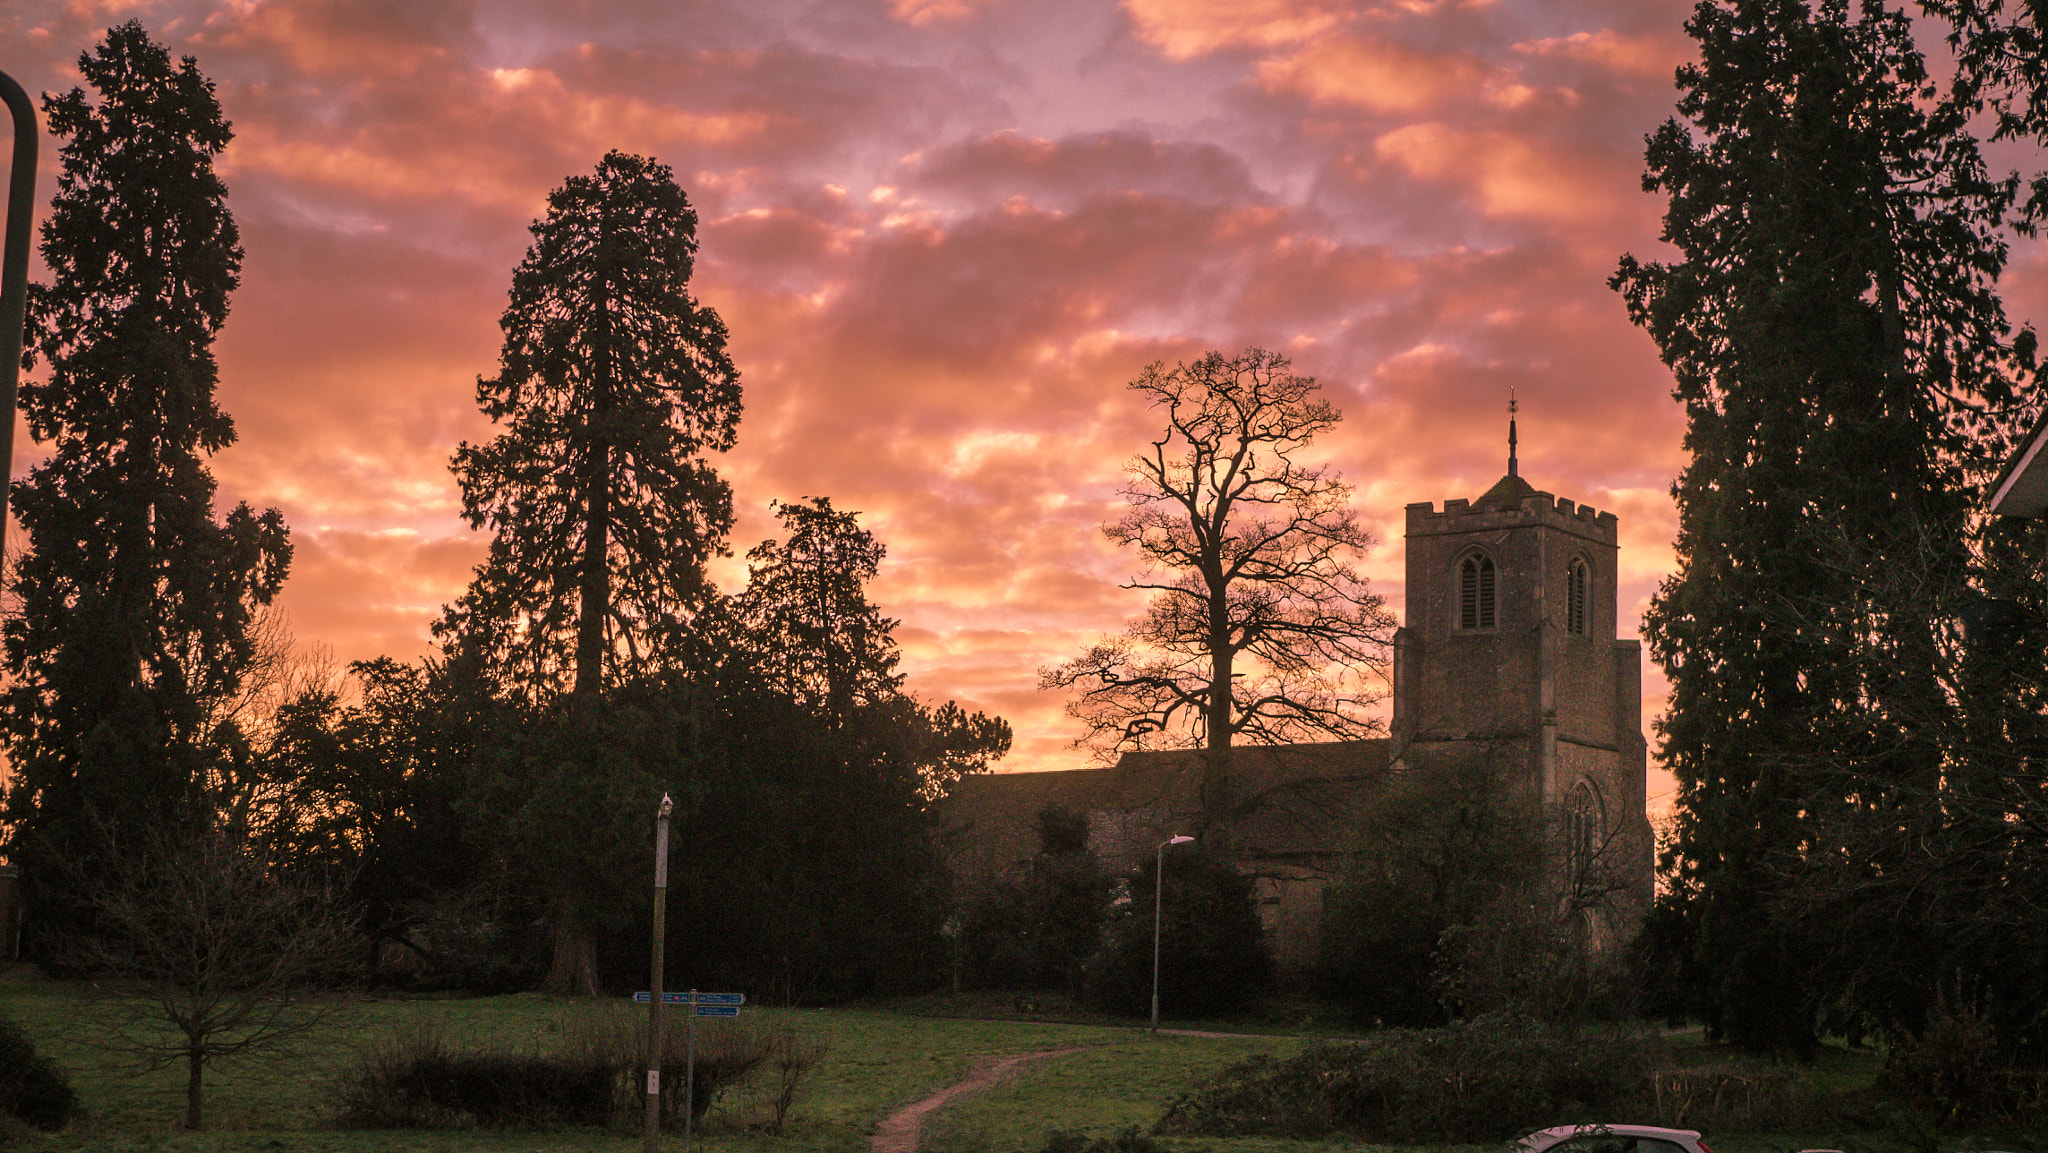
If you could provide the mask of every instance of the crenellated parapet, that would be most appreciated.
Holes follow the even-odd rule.
[[[1618,517],[1614,514],[1540,491],[1530,491],[1512,499],[1484,498],[1475,503],[1464,499],[1447,499],[1440,513],[1432,502],[1417,502],[1406,505],[1406,532],[1408,537],[1477,533],[1539,526],[1559,529],[1600,544],[1618,548]]]

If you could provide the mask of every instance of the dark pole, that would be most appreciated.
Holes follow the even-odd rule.
[[[1194,838],[1183,835],[1177,835],[1158,845],[1155,855],[1155,905],[1151,1013],[1151,1032],[1156,1035],[1158,1031],[1159,1016],[1160,948],[1163,883],[1163,852],[1165,847],[1191,842]]]
[[[671,799],[665,792],[658,811],[654,868],[653,919],[646,1089],[643,1141],[644,1153],[655,1153],[659,1149],[661,1100],[660,1077],[664,1042],[662,1012],[663,1008],[665,916],[669,822],[672,809]]]
[[[38,127],[33,106],[20,85],[9,75],[0,71],[0,93],[12,114],[14,138],[4,249],[0,249],[0,315],[0,415],[0,566],[4,566],[6,521],[14,421],[24,333],[28,254],[35,185]]]

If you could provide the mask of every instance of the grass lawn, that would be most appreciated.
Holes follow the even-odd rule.
[[[180,1069],[136,1075],[94,1043],[107,999],[89,987],[17,979],[0,983],[0,1012],[20,1024],[40,1049],[68,1072],[90,1115],[63,1134],[30,1136],[21,1147],[29,1149],[211,1151],[290,1149],[329,1151],[619,1151],[640,1149],[638,1135],[585,1130],[552,1133],[324,1130],[332,1088],[365,1043],[424,1027],[440,1030],[456,1045],[489,1044],[508,1049],[545,1049],[572,1018],[586,1015],[645,1014],[624,1001],[596,1003],[535,995],[443,1000],[354,1000],[340,1003],[288,1053],[251,1056],[210,1070],[206,1081],[208,1132],[183,1132],[183,1081]],[[1115,1120],[1145,1108],[1138,1095],[1159,1090],[1153,1107],[1189,1076],[1261,1046],[1290,1047],[1294,1042],[1175,1040],[1137,1042],[1130,1026],[951,1019],[867,1010],[747,1010],[747,1017],[761,1023],[789,1023],[831,1039],[830,1052],[806,1082],[785,1133],[779,1138],[736,1130],[715,1108],[701,1144],[718,1153],[848,1153],[864,1149],[877,1120],[962,1078],[978,1058],[1080,1046],[1117,1054],[1103,1062],[1093,1051],[1053,1061],[1091,1060],[1090,1068],[1135,1067],[1139,1076],[1122,1075]],[[1029,1153],[1042,1143],[1045,1125],[1019,1117],[1015,1151]],[[1084,1097],[1062,1115],[1086,1129],[1090,1108]],[[1007,1134],[990,1133],[991,1147],[1012,1150]],[[1086,1091],[1087,1082],[1060,1082]]]
[[[747,1102],[719,1102],[698,1142],[710,1153],[861,1153],[880,1118],[963,1078],[978,1059],[1076,1047],[1080,1052],[1026,1064],[1003,1083],[925,1118],[924,1153],[1036,1153],[1054,1128],[1108,1137],[1127,1126],[1149,1127],[1171,1096],[1233,1061],[1257,1052],[1287,1054],[1305,1043],[1300,1035],[1151,1036],[1141,1028],[1086,1019],[1045,1022],[1017,1020],[1014,1009],[992,1003],[979,1010],[1009,1020],[935,1015],[975,1006],[924,1004],[824,1010],[747,1009],[748,1021],[789,1025],[830,1038],[830,1051],[805,1084],[784,1134],[774,1137],[740,1127],[750,1114]],[[119,1057],[94,1044],[108,998],[89,987],[33,980],[0,976],[0,1012],[20,1024],[44,1052],[68,1071],[91,1116],[61,1135],[28,1135],[16,1147],[30,1150],[195,1153],[308,1149],[314,1153],[584,1153],[629,1153],[642,1147],[637,1133],[579,1130],[548,1132],[341,1131],[325,1128],[333,1087],[366,1043],[424,1028],[441,1031],[453,1045],[543,1050],[578,1017],[644,1014],[623,1000],[600,1003],[527,995],[451,1000],[369,999],[342,1002],[288,1053],[253,1056],[212,1069],[207,1080],[207,1133],[183,1132],[183,1073],[173,1069],[138,1075],[118,1068]],[[1776,1153],[1820,1146],[1864,1153],[1906,1153],[1907,1146],[1877,1137],[1816,1134],[1710,1134],[1717,1153]],[[1362,1153],[1370,1146],[1257,1139],[1162,1139],[1174,1153]],[[1868,1077],[1868,1055],[1844,1055],[1821,1072],[1830,1081]],[[2027,1146],[1946,1138],[1928,1153]],[[1497,1146],[1452,1147],[1470,1153],[1497,1153]],[[680,1135],[663,1147],[681,1149]]]

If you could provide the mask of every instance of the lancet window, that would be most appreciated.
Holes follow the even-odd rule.
[[[1475,554],[1466,558],[1460,565],[1460,628],[1466,630],[1482,630],[1496,628],[1496,572],[1493,560],[1483,554]]]

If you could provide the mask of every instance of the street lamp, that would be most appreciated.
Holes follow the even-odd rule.
[[[1151,1006],[1151,1028],[1155,1036],[1158,1030],[1159,1012],[1160,934],[1163,885],[1163,852],[1165,847],[1192,842],[1194,838],[1183,835],[1177,835],[1159,844],[1155,854],[1155,906],[1153,976]]]
[[[4,247],[0,247],[0,560],[4,560],[4,528],[7,504],[5,473],[9,467],[24,327],[28,259],[33,210],[38,128],[32,103],[15,79],[0,71],[0,99],[4,99],[13,120],[13,149],[7,202]]]

